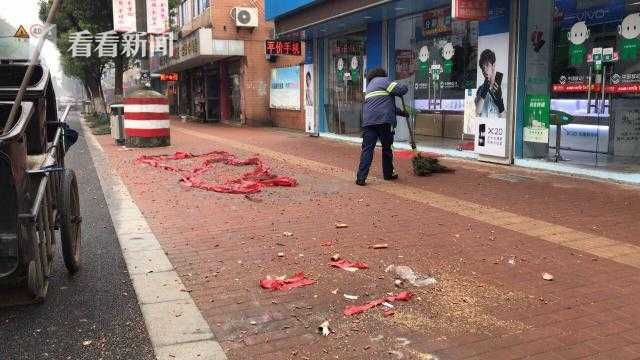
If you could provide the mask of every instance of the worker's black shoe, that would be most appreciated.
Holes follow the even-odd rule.
[[[360,186],[364,186],[366,185],[366,181],[364,180],[357,179],[355,183]]]
[[[398,174],[394,174],[388,177],[384,177],[384,180],[389,181],[397,180],[399,178]]]

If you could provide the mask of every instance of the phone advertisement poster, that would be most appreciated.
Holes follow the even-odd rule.
[[[476,117],[476,127],[475,150],[478,154],[497,157],[506,157],[506,127],[504,119],[496,117]]]
[[[476,121],[476,146],[475,150],[477,154],[499,157],[506,157],[507,109],[509,69],[509,2],[502,0],[491,0],[491,6],[494,10],[488,19],[480,23],[478,46],[478,60],[477,87],[474,102]]]
[[[314,95],[314,83],[313,78],[314,74],[313,69],[313,64],[304,64],[304,100],[305,122],[305,132],[311,134],[317,134],[317,129],[315,120]]]

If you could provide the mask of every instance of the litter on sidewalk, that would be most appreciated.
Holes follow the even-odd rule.
[[[233,194],[251,194],[261,192],[264,187],[294,187],[299,184],[295,178],[273,175],[270,169],[256,156],[241,161],[234,155],[225,151],[213,151],[208,153],[197,155],[186,152],[177,152],[172,155],[140,155],[135,164],[143,164],[176,173],[181,177],[180,182],[186,186],[214,192]],[[203,178],[206,172],[212,169],[216,163],[220,163],[231,166],[254,166],[254,170],[243,174],[239,178],[226,181],[222,183],[215,183],[208,181]],[[198,166],[192,169],[183,169],[168,162],[191,159],[203,158]]]
[[[371,246],[372,248],[377,250],[382,249],[386,249],[390,246],[389,245],[385,243],[386,244],[375,244]]]
[[[324,321],[323,323],[319,325],[318,330],[318,332],[322,334],[324,337],[329,336],[332,331],[330,328],[329,321]]]
[[[345,270],[345,271],[354,272],[360,269],[367,269],[369,268],[368,264],[367,264],[363,262],[353,262],[343,259],[342,260],[334,261],[330,262],[329,265],[333,267],[339,268]]]
[[[260,286],[264,289],[275,291],[281,290],[282,291],[288,291],[292,289],[307,286],[316,283],[316,281],[311,279],[307,278],[303,272],[301,272],[296,274],[292,277],[287,279],[283,277],[279,278],[273,278],[268,276],[260,281]]]
[[[437,279],[430,277],[423,277],[415,273],[410,267],[406,266],[401,266],[389,265],[385,270],[385,272],[390,272],[394,274],[396,278],[395,285],[399,287],[405,282],[406,282],[416,287],[422,287],[437,284]],[[402,283],[400,283],[396,280],[401,280]]]
[[[413,294],[405,291],[398,294],[375,300],[365,303],[366,304],[352,306],[352,305],[346,307],[342,313],[346,316],[350,316],[362,313],[385,303],[391,303],[397,301],[403,301],[407,302],[412,298]]]
[[[552,281],[554,280],[554,276],[552,274],[548,273],[547,274],[546,272],[542,274],[542,278],[547,281]]]

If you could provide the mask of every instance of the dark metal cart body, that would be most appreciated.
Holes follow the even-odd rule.
[[[64,158],[69,146],[68,140],[69,130],[66,120],[70,107],[58,118],[56,100],[48,68],[37,65],[19,108],[18,116],[10,130],[0,135],[0,290],[11,288],[24,288],[37,300],[43,300],[46,295],[56,244],[60,243],[66,267],[72,274],[79,270],[81,222],[77,181],[73,171],[65,167]],[[0,128],[5,125],[27,67],[27,63],[0,64]]]

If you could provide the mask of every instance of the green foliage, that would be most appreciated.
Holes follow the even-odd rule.
[[[412,159],[413,170],[415,175],[420,176],[426,176],[430,175],[434,173],[441,173],[452,172],[454,171],[440,164],[438,159],[418,154]]]
[[[104,126],[109,126],[109,117],[105,114],[101,114],[94,112],[85,115],[85,120],[89,128],[96,128]]]
[[[113,30],[112,0],[63,0],[53,21],[57,28],[57,45],[60,50],[63,70],[67,76],[77,78],[86,83],[100,81],[105,66],[114,60],[109,58],[100,58],[96,55],[88,58],[80,57],[73,58],[69,49],[71,44],[69,40],[70,33],[87,30],[93,34]],[[53,0],[41,0],[39,14],[41,20],[45,21]]]
[[[102,126],[98,126],[91,130],[94,135],[104,135],[111,134],[111,129],[109,125],[100,125]]]

